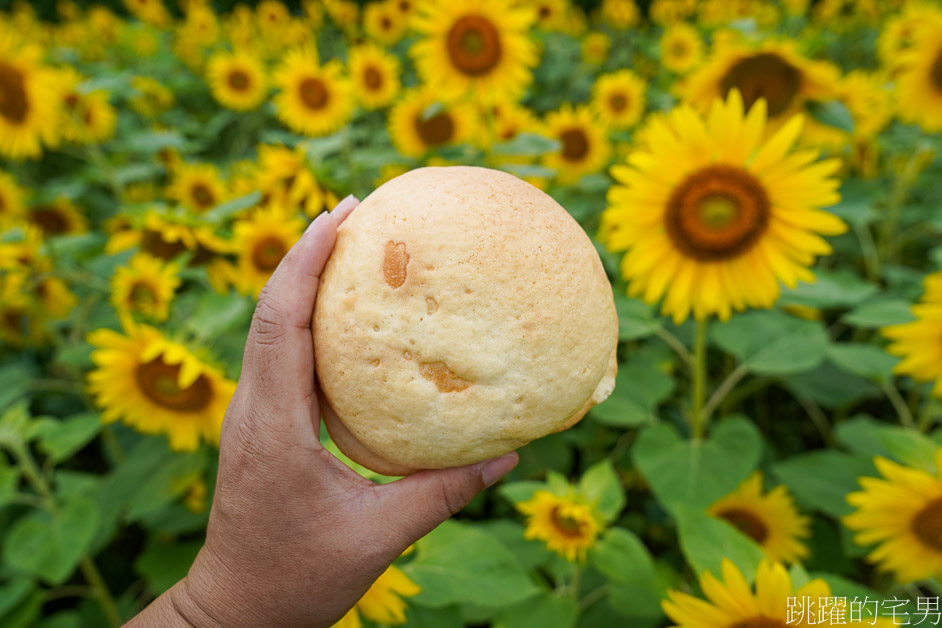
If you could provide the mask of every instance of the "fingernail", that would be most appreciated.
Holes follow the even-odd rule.
[[[352,193],[344,198],[340,201],[338,203],[330,213],[345,209],[351,205],[359,201]]]
[[[517,465],[519,458],[516,452],[512,452],[486,462],[482,470],[482,478],[485,486],[490,487],[513,469]]]
[[[329,213],[325,211],[321,213],[311,222],[306,231],[312,231],[315,226],[316,225],[325,220],[328,219]]]

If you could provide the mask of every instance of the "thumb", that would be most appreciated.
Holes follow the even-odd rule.
[[[515,467],[519,459],[515,451],[503,456],[483,462],[461,467],[420,471],[390,484],[381,487],[378,519],[383,521],[386,533],[394,536],[396,542],[404,548],[425,535],[462,508],[481,491],[495,483]]]

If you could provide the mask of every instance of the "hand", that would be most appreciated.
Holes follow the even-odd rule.
[[[316,392],[311,321],[319,277],[333,247],[338,227],[357,205],[357,199],[348,196],[330,213],[320,215],[284,258],[259,296],[245,350],[241,378],[222,425],[219,472],[205,543],[187,576],[131,622],[132,626],[259,627],[329,626],[343,616],[402,551],[464,506],[472,497],[510,471],[518,461],[515,453],[466,467],[422,471],[383,486],[360,477],[323,448],[319,442],[320,408]]]

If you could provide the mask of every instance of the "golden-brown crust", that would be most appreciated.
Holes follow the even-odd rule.
[[[614,383],[617,320],[610,284],[593,244],[575,221],[549,196],[509,174],[480,168],[419,168],[388,182],[364,200],[339,229],[334,250],[321,277],[313,321],[318,379],[339,419],[327,427],[344,452],[359,463],[380,472],[459,466],[494,457],[574,423],[610,393]]]

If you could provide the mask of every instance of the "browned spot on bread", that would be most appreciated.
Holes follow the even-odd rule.
[[[386,283],[394,289],[402,286],[406,279],[406,268],[409,261],[409,256],[406,251],[406,246],[404,242],[398,242],[390,241],[386,244],[383,262],[383,272]]]
[[[434,313],[439,308],[437,301],[431,297],[426,298],[427,309],[427,313],[430,314]]]
[[[410,351],[406,350],[403,353],[403,358],[407,360],[411,360],[412,359],[412,355]]]
[[[460,392],[470,387],[473,383],[458,376],[448,368],[445,362],[425,362],[419,364],[419,371],[424,378],[434,383],[440,392]]]

